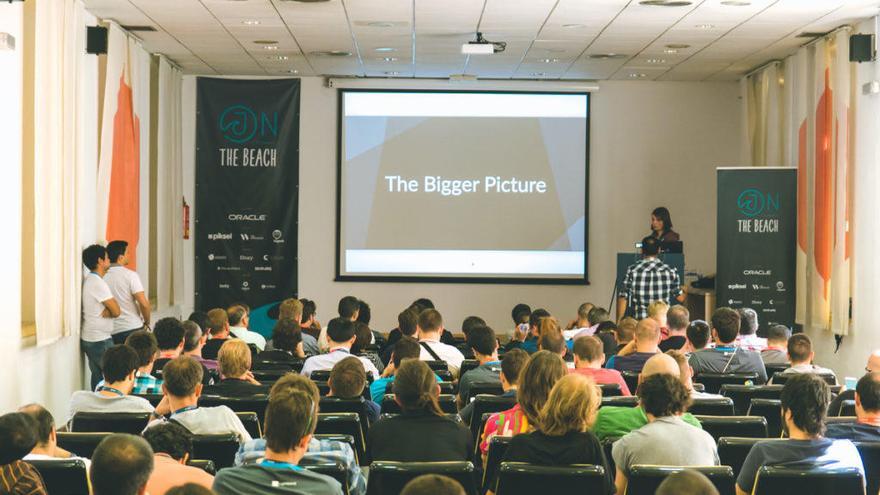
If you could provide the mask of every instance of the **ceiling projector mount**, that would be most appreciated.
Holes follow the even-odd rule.
[[[503,52],[506,47],[506,42],[501,41],[495,42],[489,41],[484,38],[481,32],[477,32],[475,40],[462,44],[462,54],[466,54],[473,55],[482,54],[486,55],[490,54]]]

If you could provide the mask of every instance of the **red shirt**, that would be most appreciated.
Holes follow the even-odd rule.
[[[577,373],[591,378],[598,384],[619,384],[623,396],[630,396],[631,394],[624,379],[619,371],[612,369],[608,369],[602,368],[598,369],[590,368],[579,368],[575,369],[570,369],[568,373]]]

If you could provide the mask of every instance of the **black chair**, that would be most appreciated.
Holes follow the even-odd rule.
[[[768,380],[774,377],[778,373],[786,369],[790,368],[790,364],[765,364],[765,369],[768,379]]]
[[[775,375],[773,380],[773,384],[783,385],[792,377],[797,375],[794,373],[780,373]],[[821,374],[817,373],[816,376],[820,377],[829,385],[836,385],[837,381],[836,376],[832,374]]]
[[[367,495],[384,495],[399,494],[407,483],[418,476],[426,474],[436,474],[449,477],[459,482],[464,488],[466,495],[477,495],[478,491],[475,482],[475,470],[473,464],[468,461],[444,462],[404,462],[376,461],[371,464],[367,491]]]
[[[239,448],[239,441],[237,435],[233,433],[223,433],[225,434],[193,435],[193,451],[192,456],[196,459],[211,460],[217,469],[221,469],[233,466],[235,455]]]
[[[255,412],[260,423],[265,419],[265,410],[268,404],[268,394],[255,394],[257,395],[238,397],[228,397],[212,395],[204,395],[199,397],[199,406],[206,407],[213,407],[223,405],[228,407],[235,412]]]
[[[772,399],[765,399],[753,398],[747,414],[750,416],[762,416],[767,419],[768,435],[769,438],[779,438],[782,434],[781,401]]]
[[[438,383],[440,390],[440,394],[454,394],[454,386],[453,382],[449,381],[443,381]],[[386,386],[385,394],[393,394],[393,382],[389,382]]]
[[[366,457],[366,438],[363,433],[364,430],[361,425],[360,416],[356,413],[319,413],[317,421],[315,433],[320,434],[327,434],[348,435],[354,438],[355,446],[354,450],[359,461],[359,465],[364,466]]]
[[[310,379],[314,381],[321,381],[325,382],[328,381],[332,370],[314,370],[310,375]]]
[[[732,399],[728,397],[720,398],[704,398],[694,399],[688,410],[691,414],[697,415],[720,416],[733,416],[735,413],[734,403]]]
[[[497,478],[502,460],[505,455],[510,443],[512,437],[506,436],[496,436],[492,437],[489,442],[486,460],[486,464],[483,470],[483,475],[481,484],[483,493],[484,492],[494,489],[497,482]]]
[[[341,484],[343,495],[349,495],[350,489],[348,482],[348,473],[345,464],[340,461],[330,462],[332,461],[315,461],[307,459],[303,459],[299,465],[306,470],[322,474],[333,478]]]
[[[394,394],[386,394],[383,399],[381,407],[381,414],[400,414],[402,411],[399,404],[395,400]],[[438,398],[439,405],[444,413],[453,414],[458,412],[457,406],[455,400],[455,396],[446,394],[441,394]]]
[[[501,382],[476,382],[471,385],[469,395],[461,398],[467,403],[470,399],[470,398],[479,395],[494,395],[499,396],[505,393],[500,383]]]
[[[82,459],[61,459],[57,460],[37,460],[27,461],[35,467],[43,479],[47,492],[52,495],[90,495],[90,490],[87,471],[85,463]]]
[[[626,384],[632,394],[636,394],[637,389],[638,385],[638,380],[640,373],[632,371],[623,371],[621,373]]]
[[[601,442],[602,446],[609,468],[610,472],[616,473],[616,466],[613,457],[612,452],[614,443],[622,437],[605,437]]]
[[[699,420],[704,431],[710,433],[717,442],[722,437],[767,438],[767,423],[766,418],[758,416],[707,416],[699,415],[695,417]]]
[[[254,412],[235,412],[236,415],[242,423],[249,435],[255,439],[262,438],[262,434],[261,423],[256,413]]]
[[[718,440],[718,452],[721,464],[732,468],[735,476],[738,476],[744,462],[753,445],[758,442],[763,441],[778,441],[781,439],[765,439],[753,438],[731,437],[723,437]]]
[[[735,495],[735,480],[732,468],[728,466],[684,467],[633,465],[630,471],[625,495],[653,495],[659,486],[669,475],[686,470],[697,471],[705,475],[713,484],[721,495]]]
[[[325,381],[316,381],[314,382],[318,389],[321,397],[327,396],[329,394],[330,390],[328,383]]]
[[[319,411],[327,413],[355,413],[359,415],[363,433],[365,438],[370,423],[364,403],[361,398],[355,399],[346,399],[335,397],[321,397],[319,404]]]
[[[456,413],[444,413],[443,416],[450,420],[463,425],[464,423],[460,415]],[[384,413],[380,415],[380,419],[390,419],[402,416],[402,413]]]
[[[259,370],[252,370],[252,373],[255,379],[265,385],[270,385],[285,375],[294,371],[283,369],[261,369]]]
[[[81,457],[91,458],[94,451],[97,446],[103,439],[112,434],[109,432],[61,432],[60,430],[57,434],[57,445],[61,448]]]
[[[436,373],[438,371],[449,371],[448,365],[445,361],[439,360],[425,360],[426,364]]]
[[[600,495],[607,494],[605,483],[605,473],[603,467],[595,465],[542,466],[525,463],[509,462],[503,462],[499,470],[498,480],[496,491],[496,495],[533,495],[537,493],[588,493],[592,495]]]
[[[152,394],[148,394],[131,394],[139,397],[146,399],[154,408],[158,406],[162,399],[163,399],[164,395],[160,393]]]
[[[350,435],[338,434],[314,434],[313,437],[318,440],[337,441],[337,442],[346,443],[350,446],[353,452],[356,452],[356,445],[354,437]]]
[[[752,384],[758,384],[758,372],[751,372],[747,373],[701,373],[695,376],[694,381],[704,384],[706,393],[718,394],[721,388],[725,384],[737,384],[741,385]]]
[[[472,402],[473,412],[470,427],[475,445],[479,443],[480,436],[485,425],[485,421],[480,421],[484,414],[488,414],[505,411],[513,407],[516,403],[516,397],[506,397],[491,395],[476,395]]]
[[[216,468],[212,460],[195,459],[191,459],[187,461],[187,466],[194,467],[200,469],[204,471],[208,474],[212,476],[216,475]]]
[[[479,367],[479,362],[475,359],[466,359],[461,363],[460,372],[460,376],[462,376],[469,371]]]
[[[837,468],[813,466],[801,466],[778,465],[761,467],[757,474],[753,494],[758,495],[816,495],[839,494],[864,494],[864,481],[862,475],[857,468]]]
[[[775,399],[779,399],[782,391],[782,385],[750,385],[726,384],[721,387],[720,391],[721,395],[732,398],[734,402],[735,414],[740,415],[747,414],[752,398]]]
[[[843,400],[841,403],[841,407],[839,411],[839,416],[856,416],[855,405],[855,400]]]
[[[259,359],[252,364],[252,370],[260,371],[267,370],[282,370],[296,373],[300,373],[303,367],[303,361],[293,357],[289,360],[269,359]]]
[[[625,407],[635,407],[638,403],[638,397],[634,395],[629,396],[602,397],[600,407],[608,406]]]
[[[454,377],[452,373],[450,371],[446,370],[433,370],[435,374],[436,375],[440,378],[442,382],[452,382],[454,381]]]
[[[880,442],[854,442],[860,454],[864,467],[866,478],[866,493],[873,494],[880,492]]]
[[[857,423],[857,417],[853,416],[835,416],[831,417],[826,417],[825,424],[850,424]]]
[[[78,432],[102,432],[127,433],[138,435],[145,429],[150,419],[150,413],[93,413],[79,412],[74,415],[71,421],[71,431]]]
[[[622,396],[622,390],[619,384],[615,383],[611,383],[609,384],[597,384],[601,391],[602,397],[613,397]]]

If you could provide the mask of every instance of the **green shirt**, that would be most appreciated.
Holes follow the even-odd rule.
[[[621,437],[649,423],[647,417],[642,407],[622,407],[606,406],[599,409],[596,421],[593,427],[592,432],[602,441],[607,438]],[[685,413],[682,417],[683,421],[695,427],[702,428],[699,422],[691,413]]]

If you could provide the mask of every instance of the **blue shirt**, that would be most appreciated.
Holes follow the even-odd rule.
[[[370,390],[372,401],[380,406],[383,402],[387,387],[387,384],[393,382],[395,377],[393,376],[376,379],[370,386]],[[439,376],[435,375],[435,377],[438,383],[442,382],[442,380]]]
[[[826,438],[820,438],[811,440],[795,440],[791,439],[762,441],[755,444],[751,449],[743,464],[736,483],[744,492],[751,493],[759,470],[763,465],[796,464],[818,465],[829,467],[857,467],[864,477],[864,468],[859,452],[850,440],[837,440]]]

